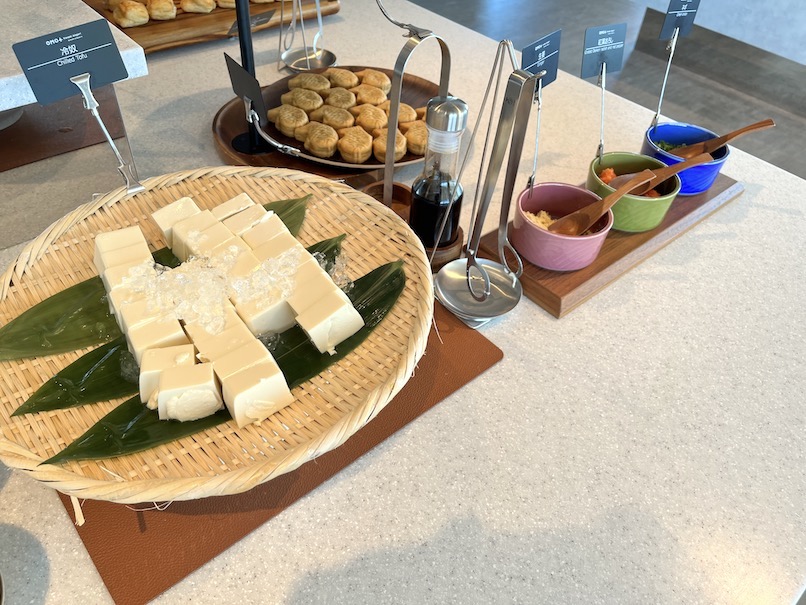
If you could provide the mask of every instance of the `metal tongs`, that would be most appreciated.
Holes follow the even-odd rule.
[[[508,77],[499,119],[483,185],[476,190],[473,203],[474,220],[466,249],[467,260],[459,259],[448,264],[437,274],[435,287],[438,298],[452,312],[464,320],[476,322],[498,316],[514,308],[521,296],[522,290],[518,279],[523,272],[523,261],[508,239],[509,213],[532,104],[536,101],[537,86],[545,71],[535,74],[519,69],[511,41],[504,40],[499,45],[492,73],[479,113],[480,117],[475,127],[463,163],[465,163],[476,136],[491,88],[495,82],[493,105],[497,105],[500,76],[503,71],[504,51],[507,51],[514,70]],[[484,223],[500,173],[508,144],[510,148],[507,165],[498,230],[498,251],[500,263],[477,257]],[[484,162],[493,124],[493,113],[491,110],[482,156],[482,165],[479,172],[479,183],[484,172]],[[507,257],[508,250],[517,265],[513,270]],[[460,271],[460,265],[465,265],[464,271]]]

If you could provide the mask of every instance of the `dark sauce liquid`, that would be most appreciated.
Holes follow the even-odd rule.
[[[453,243],[458,235],[459,223],[463,193],[462,186],[452,181],[432,178],[418,181],[413,185],[409,219],[410,226],[427,248],[440,247]],[[451,190],[455,187],[454,195],[455,201],[450,210],[450,215],[445,226],[442,238],[437,242],[440,227],[444,216],[448,208]]]

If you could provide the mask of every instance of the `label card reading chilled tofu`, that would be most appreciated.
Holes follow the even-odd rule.
[[[621,70],[623,62],[623,56],[626,37],[626,23],[587,28],[585,31],[584,48],[581,71],[581,78],[600,76],[602,64],[606,64],[606,73],[614,73]]]
[[[689,34],[693,26],[700,0],[671,0],[667,12],[659,37],[660,40],[668,40],[672,38],[675,29],[678,29],[678,37],[683,37]]]
[[[12,47],[38,102],[45,105],[79,94],[80,90],[69,78],[89,72],[91,87],[95,88],[127,78],[128,73],[115,43],[107,19],[100,20],[62,30],[47,35],[16,43]]]
[[[544,88],[555,80],[558,72],[561,30],[556,31],[541,38],[525,47],[522,51],[522,69],[530,73],[535,74],[545,70],[545,74],[541,79],[541,84]]]

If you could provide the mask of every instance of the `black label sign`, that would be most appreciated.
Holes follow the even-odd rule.
[[[581,78],[588,78],[600,75],[602,64],[606,64],[607,73],[613,73],[621,70],[623,62],[623,56],[626,37],[626,23],[587,28],[585,32],[583,60],[582,58]]]
[[[522,69],[530,73],[536,74],[545,69],[546,73],[541,79],[542,87],[545,87],[556,79],[558,70],[560,45],[561,34],[561,30],[558,30],[530,44],[522,50]]]
[[[692,28],[700,2],[700,0],[671,0],[668,8],[666,17],[663,24],[659,38],[661,40],[667,40],[672,38],[675,28],[679,29],[678,37],[683,37],[688,35]]]
[[[71,77],[89,72],[91,88],[95,88],[127,78],[128,73],[115,43],[108,22],[102,19],[22,42],[14,43],[12,47],[38,102],[44,105],[81,93],[78,87],[70,81]]]
[[[267,111],[258,80],[233,59],[224,52],[225,59],[233,90],[236,95],[241,98],[250,101],[255,112],[257,113],[261,127],[265,128],[268,123]]]

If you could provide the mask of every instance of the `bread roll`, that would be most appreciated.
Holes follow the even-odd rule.
[[[154,20],[171,20],[176,18],[176,7],[173,0],[148,0],[147,7],[149,17]]]
[[[134,0],[122,0],[117,6],[113,12],[113,19],[117,25],[123,28],[133,27],[145,24],[149,19],[149,14],[146,6]]]
[[[210,13],[216,6],[215,0],[181,0],[180,7],[184,12],[193,13]]]

